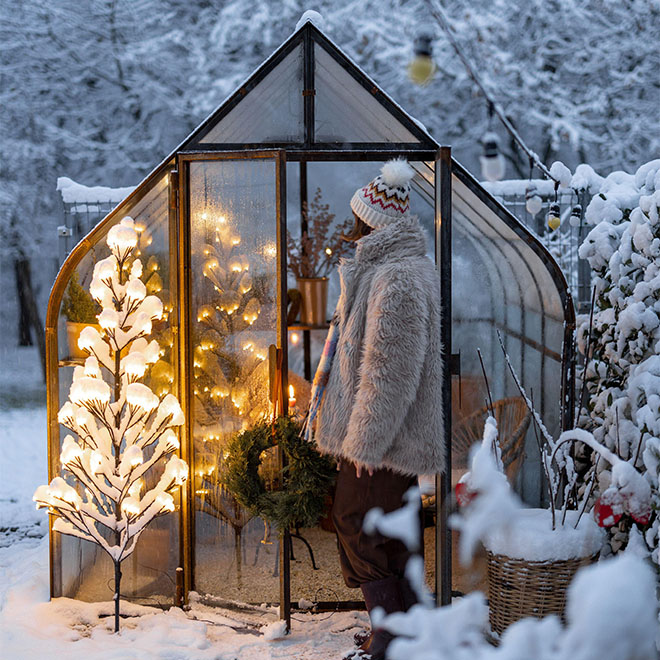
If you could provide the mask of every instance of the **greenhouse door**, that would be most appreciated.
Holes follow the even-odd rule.
[[[282,365],[287,365],[286,355],[285,160],[283,151],[261,151],[257,152],[180,154],[179,161],[181,300],[182,388],[186,427],[182,447],[192,470],[184,508],[183,550],[186,592],[193,589],[217,599],[249,603],[280,602],[280,565],[278,537],[240,505],[221,483],[228,439],[273,412],[274,381],[280,379],[283,391],[286,384],[286,366],[275,370],[275,348],[282,350]],[[262,474],[267,481],[278,474],[277,453],[262,457]]]

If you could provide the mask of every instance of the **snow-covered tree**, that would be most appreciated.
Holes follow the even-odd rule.
[[[242,0],[211,3],[205,0],[155,0],[73,3],[69,0],[28,1],[0,6],[0,105],[2,109],[0,175],[4,182],[0,233],[17,227],[29,253],[44,240],[47,220],[58,213],[53,193],[57,176],[65,174],[86,184],[132,185],[229,94],[290,35],[307,4],[301,0],[256,0],[248,5]],[[586,161],[599,171],[636,166],[659,146],[657,134],[644,128],[658,118],[657,98],[660,57],[653,38],[659,10],[655,0],[566,2],[559,0],[512,3],[505,0],[461,0],[443,5],[458,39],[498,102],[545,162],[559,156],[570,166]],[[477,172],[480,141],[488,126],[487,107],[429,12],[429,0],[319,0],[314,7],[322,13],[327,34],[408,111],[425,123],[440,142],[452,144],[459,159]],[[423,31],[432,33],[437,71],[435,81],[423,89],[412,84],[406,74],[415,37]],[[527,177],[527,160],[511,149],[508,154]],[[0,249],[9,245],[1,233]]]
[[[84,2],[27,0],[0,4],[0,174],[0,257],[21,261],[34,257],[54,242],[60,211],[54,191],[57,176],[66,175],[87,184],[134,185],[287,38],[307,5],[301,0],[227,0],[219,4],[201,0],[125,0]],[[620,167],[633,168],[658,149],[658,135],[646,128],[659,118],[657,104],[659,55],[653,30],[659,11],[655,0],[570,2],[559,0],[513,3],[502,0],[458,0],[444,5],[457,39],[479,71],[484,83],[529,144],[547,163],[558,156],[570,166],[586,161],[603,173]],[[411,114],[423,122],[441,143],[452,143],[456,157],[477,172],[480,141],[488,127],[487,106],[430,14],[428,0],[319,0],[314,7],[323,14],[326,33]],[[431,32],[437,69],[435,80],[424,89],[411,84],[406,72],[414,41],[420,32]],[[502,144],[517,176],[528,176],[527,161],[514,146]],[[46,287],[51,274],[38,271],[34,288]]]
[[[47,485],[39,486],[33,497],[38,507],[46,507],[55,518],[53,530],[98,544],[111,558],[115,568],[115,632],[119,627],[120,565],[134,550],[143,530],[156,517],[175,509],[174,494],[188,477],[188,465],[174,454],[179,448],[177,433],[172,429],[184,423],[182,410],[174,394],[156,395],[142,380],[159,358],[162,349],[156,340],[147,341],[153,322],[161,318],[163,306],[159,298],[149,294],[143,281],[141,260],[131,258],[139,238],[132,218],[126,217],[110,230],[106,239],[112,254],[96,263],[89,291],[102,308],[98,316],[101,332],[89,325],[81,334],[78,346],[90,354],[83,365],[75,367],[68,400],[59,411],[58,421],[77,435],[66,435],[62,445],[60,460],[65,476],[57,476]]]
[[[654,561],[660,565],[660,532],[658,482],[660,475],[660,331],[660,159],[641,166],[634,175],[614,171],[603,181],[600,193],[593,198],[586,211],[586,220],[594,225],[580,249],[580,256],[588,260],[593,270],[595,297],[592,322],[589,315],[581,317],[578,333],[579,348],[587,356],[583,375],[586,390],[580,425],[591,429],[596,440],[644,474],[653,492],[653,511],[649,521],[641,525]],[[615,552],[625,544],[633,521],[625,516],[612,530],[611,545]],[[599,492],[606,492],[613,477],[608,466],[600,464]]]

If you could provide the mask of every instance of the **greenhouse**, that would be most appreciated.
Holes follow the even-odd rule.
[[[325,519],[314,529],[294,526],[280,535],[240,505],[221,478],[230,437],[278,409],[302,415],[338,293],[336,271],[329,272],[330,284],[320,318],[296,318],[296,282],[287,265],[287,231],[295,241],[306,230],[316,193],[338,214],[345,214],[356,182],[371,179],[386,160],[402,157],[415,168],[410,205],[426,231],[429,254],[436,262],[440,279],[444,375],[442,401],[449,472],[444,477],[424,476],[426,578],[440,603],[449,603],[452,593],[469,589],[452,559],[452,534],[448,526],[452,485],[467,467],[467,447],[481,436],[489,395],[499,421],[505,470],[526,503],[541,504],[544,492],[530,416],[506,364],[499,337],[517,375],[552,434],[572,426],[574,405],[572,352],[575,317],[570,293],[559,267],[537,238],[486,192],[476,179],[345,55],[321,30],[308,20],[127,197],[69,252],[52,290],[46,322],[48,389],[49,480],[61,474],[60,453],[66,433],[57,416],[68,395],[75,368],[85,362],[76,339],[90,321],[69,319],[65,308],[90,285],[95,264],[108,255],[107,234],[128,215],[134,220],[146,292],[162,300],[164,315],[152,328],[161,349],[147,382],[157,395],[174,394],[186,418],[179,431],[180,457],[190,465],[190,477],[176,498],[176,512],[158,519],[141,536],[135,551],[124,564],[122,595],[144,603],[182,604],[194,590],[213,603],[280,603],[283,618],[290,616],[291,604],[305,599],[330,608],[357,608],[354,592],[344,586],[336,558],[335,535]],[[51,530],[51,595],[93,601],[111,599],[112,561],[94,544]],[[263,478],[276,488],[279,456],[273,451],[262,459]]]

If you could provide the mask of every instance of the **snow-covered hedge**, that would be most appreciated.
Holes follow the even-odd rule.
[[[653,160],[639,168],[634,175],[616,171],[603,180],[599,193],[594,196],[586,211],[585,218],[593,227],[580,248],[580,257],[588,260],[593,270],[595,300],[592,322],[588,314],[579,318],[578,345],[583,354],[588,354],[585,370],[585,395],[580,425],[592,431],[596,439],[644,474],[653,492],[653,511],[650,521],[641,529],[655,564],[660,563],[659,550],[658,483],[660,469],[660,334],[660,160]],[[625,515],[612,530],[610,542],[614,552],[625,546],[633,521]],[[608,465],[599,465],[599,491],[606,491],[612,478]]]

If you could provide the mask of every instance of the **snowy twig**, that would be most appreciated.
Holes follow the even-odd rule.
[[[582,379],[580,395],[578,401],[577,410],[574,419],[579,420],[582,409],[584,405],[584,400],[586,392],[586,374],[591,352],[591,346],[593,331],[593,324],[596,290],[596,284],[592,288],[589,324],[587,340],[585,348],[585,360],[582,375]]]
[[[545,426],[539,414],[533,407],[521,383],[516,374],[504,345],[500,331],[498,329],[497,333],[498,339],[508,367],[516,385],[521,395],[525,401],[530,412],[536,421],[540,430],[550,449],[553,449],[555,443],[553,438]]]
[[[583,500],[583,501],[579,508],[579,512],[577,518],[574,528],[577,529],[581,518],[585,511],[592,491],[595,484],[597,473],[598,464],[599,464],[601,456],[599,454],[596,459],[593,469],[592,476],[587,486]]]
[[[484,364],[482,354],[479,347],[477,351],[481,367],[486,389],[488,397],[489,411],[490,415],[494,418],[494,410],[492,397],[490,388]]]
[[[514,370],[502,339],[501,334],[498,329],[497,335],[501,347],[508,367],[512,375],[513,379],[531,414],[536,425],[543,435],[550,449],[554,447],[554,440],[547,430],[529,398],[527,396]],[[553,474],[551,467],[552,463],[548,464],[547,459],[547,453],[536,436],[540,451],[540,456],[548,484],[549,494],[549,501],[552,517],[552,528],[555,529],[556,520],[555,517],[555,501],[556,495]]]

